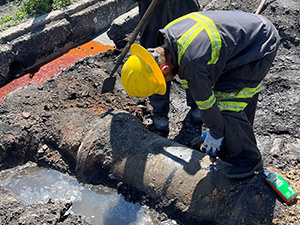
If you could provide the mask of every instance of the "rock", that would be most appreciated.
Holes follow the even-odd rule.
[[[130,34],[132,33],[134,29],[137,25],[139,21],[140,15],[139,17],[138,7],[135,7],[135,8],[124,14],[115,19],[112,23],[108,31],[107,32],[108,37],[114,42],[117,48],[124,48],[129,39]]]
[[[24,112],[21,114],[24,119],[28,119],[29,118],[31,114],[28,112]]]

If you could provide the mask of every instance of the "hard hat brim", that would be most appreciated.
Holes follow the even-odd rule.
[[[161,95],[165,94],[166,90],[166,82],[163,74],[157,63],[151,54],[142,46],[134,43],[135,44],[132,44],[130,49],[131,53],[131,55],[137,55],[143,59],[149,65],[153,71],[153,73],[158,82],[159,83],[164,85],[164,90],[160,93],[156,93]]]

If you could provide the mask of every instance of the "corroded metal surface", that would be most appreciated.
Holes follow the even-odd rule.
[[[263,202],[267,198],[271,202],[276,200],[263,190],[267,188],[261,173],[246,181],[238,181],[227,179],[224,172],[226,167],[221,161],[217,163],[218,171],[212,171],[208,169],[211,163],[209,157],[200,152],[190,149],[175,142],[159,136],[146,130],[135,117],[123,111],[111,111],[101,117],[92,129],[88,132],[77,153],[77,162],[76,174],[81,179],[90,179],[97,174],[109,174],[110,178],[130,185],[154,199],[158,208],[166,210],[171,216],[180,217],[185,222],[224,224],[224,221],[231,222],[227,224],[238,224],[243,221],[259,221],[270,208],[264,206]],[[252,184],[259,185],[261,189],[251,188]]]

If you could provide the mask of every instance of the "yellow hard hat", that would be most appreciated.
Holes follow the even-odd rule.
[[[162,95],[166,93],[166,84],[165,79],[157,63],[151,54],[144,48],[140,45],[136,44],[132,44],[130,49],[131,51],[131,55],[125,63],[122,69],[121,74],[121,81],[124,88],[129,95],[133,97],[145,97],[149,96],[153,94],[158,94]]]

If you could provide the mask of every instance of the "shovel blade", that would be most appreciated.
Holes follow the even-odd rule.
[[[106,78],[103,83],[103,88],[102,86],[101,94],[103,94],[109,92],[113,92],[115,85],[116,81],[116,77],[108,77],[110,78]]]

